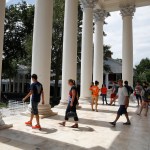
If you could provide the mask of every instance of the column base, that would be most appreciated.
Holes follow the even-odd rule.
[[[60,105],[64,105],[68,104],[68,99],[61,99],[60,101]]]
[[[2,113],[0,111],[0,130],[5,129],[7,129],[13,127],[13,124],[5,124],[5,123],[2,118]]]
[[[41,119],[50,117],[59,114],[57,112],[53,112],[51,109],[51,106],[49,104],[41,105],[41,104],[38,106],[39,116]],[[30,116],[31,114],[31,106],[30,103],[26,112],[22,112],[21,115]]]
[[[86,104],[91,102],[91,97],[80,97],[79,100],[79,104]]]

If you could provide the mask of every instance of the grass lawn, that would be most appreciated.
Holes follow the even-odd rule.
[[[1,102],[0,103],[0,109],[6,107],[6,104]]]

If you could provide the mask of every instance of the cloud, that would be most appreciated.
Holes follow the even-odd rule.
[[[149,57],[150,59],[150,27],[149,23],[150,17],[150,6],[146,6],[148,7],[143,7],[137,8],[135,13],[133,17],[133,38],[134,56],[134,65],[137,65],[143,57],[144,58]],[[122,58],[122,16],[121,16],[119,11],[117,12],[112,12],[110,17],[107,18],[106,21],[109,24],[105,25],[104,26],[104,30],[108,36],[104,37],[104,44],[107,44],[112,46],[113,56],[113,58]]]

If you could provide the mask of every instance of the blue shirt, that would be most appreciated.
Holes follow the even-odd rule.
[[[35,102],[40,102],[41,96],[42,90],[43,92],[43,87],[41,83],[37,82],[33,83],[32,83],[30,87],[30,89],[32,92],[32,96],[31,100]]]

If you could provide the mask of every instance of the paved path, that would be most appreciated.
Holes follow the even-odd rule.
[[[118,106],[113,106],[99,105],[99,112],[92,112],[89,104],[82,104],[82,109],[78,110],[78,115],[80,119],[79,129],[71,129],[72,122],[68,122],[66,127],[61,127],[58,123],[62,121],[64,117],[65,106],[58,106],[52,110],[59,113],[57,114],[59,115],[48,118],[41,120],[41,124],[43,128],[42,131],[33,130],[29,127],[24,126],[24,121],[28,121],[28,117],[19,115],[9,116],[11,117],[5,117],[4,119],[6,123],[13,123],[14,127],[10,129],[2,130],[0,132],[0,150],[87,150],[85,149],[94,150],[150,150],[150,112],[148,117],[140,116],[142,117],[136,115],[137,108],[136,104],[132,103],[128,109],[132,124],[131,126],[125,126],[121,124],[126,121],[124,116],[122,116],[116,126],[117,127],[113,127],[107,122],[113,121],[115,117]]]

